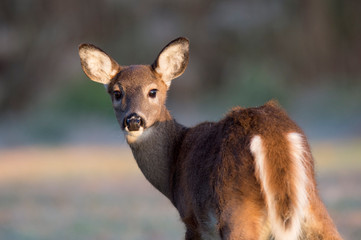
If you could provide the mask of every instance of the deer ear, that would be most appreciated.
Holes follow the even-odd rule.
[[[81,44],[79,47],[79,54],[82,68],[86,75],[93,81],[105,84],[109,84],[109,83],[119,71],[120,67],[116,61],[114,60],[103,51],[99,48],[91,44]]]
[[[185,38],[181,37],[174,40],[167,45],[159,54],[152,66],[155,71],[160,74],[163,80],[169,88],[172,78],[173,79],[181,75],[185,70],[188,63],[189,57],[189,40]]]

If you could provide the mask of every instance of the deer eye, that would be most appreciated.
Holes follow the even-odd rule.
[[[113,92],[114,99],[117,101],[121,100],[121,99],[123,95],[121,91],[117,90]]]
[[[158,91],[157,89],[151,89],[148,94],[149,97],[151,98],[155,98]]]

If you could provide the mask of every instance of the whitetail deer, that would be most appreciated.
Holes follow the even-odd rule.
[[[297,240],[312,240],[341,239],[318,194],[315,180],[313,159],[304,133],[275,102],[268,102],[264,106],[253,108],[235,108],[219,122],[206,122],[190,128],[185,127],[174,120],[165,106],[166,94],[172,80],[183,73],[188,63],[189,49],[189,41],[185,38],[178,38],[168,44],[160,53],[152,65],[140,65],[122,66],[100,49],[90,44],[83,44],[78,48],[83,70],[91,80],[105,84],[111,97],[117,119],[136,160],[142,172],[152,185],[167,197],[177,209],[186,227],[185,239]]]

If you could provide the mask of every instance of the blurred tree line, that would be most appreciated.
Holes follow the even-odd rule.
[[[154,0],[150,1],[99,0],[65,0],[59,1],[37,0],[32,1],[16,0],[1,0],[0,5],[0,114],[27,110],[65,92],[60,89],[68,91],[74,83],[85,82],[81,71],[77,53],[77,45],[82,42],[90,42],[99,46],[112,55],[120,64],[151,63],[163,46],[171,40],[179,36],[187,36],[191,42],[191,53],[190,64],[184,77],[176,83],[177,87],[172,90],[172,98],[179,102],[189,99],[207,102],[228,102],[233,105],[258,105],[271,98],[277,98],[285,105],[299,106],[311,103],[320,92],[328,96],[343,90],[343,95],[333,101],[350,97],[340,108],[352,102],[351,110],[360,109],[361,69],[361,0],[301,0],[245,1],[236,0],[218,1],[214,0],[182,1]]]

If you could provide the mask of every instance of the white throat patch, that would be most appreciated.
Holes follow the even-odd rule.
[[[152,127],[144,129],[142,126],[138,131],[129,131],[127,127],[126,127],[124,131],[125,137],[128,143],[129,144],[137,142],[144,140],[152,133],[153,129]]]

